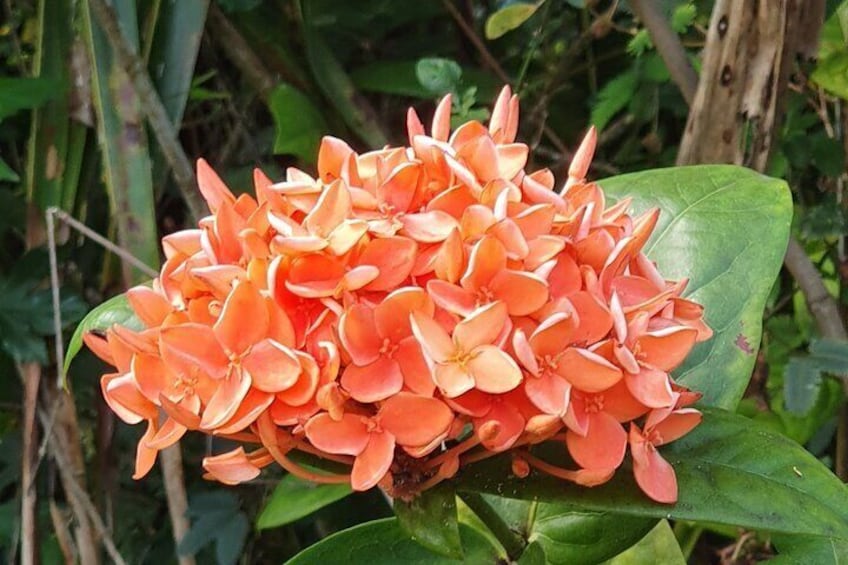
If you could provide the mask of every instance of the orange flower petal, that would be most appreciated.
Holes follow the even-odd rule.
[[[637,340],[641,354],[637,356],[640,360],[661,370],[670,371],[675,368],[684,360],[691,350],[697,337],[698,331],[689,327],[674,327],[648,333]]]
[[[257,287],[248,281],[242,281],[236,285],[225,302],[220,316],[213,329],[218,340],[227,350],[236,355],[242,355],[252,346],[267,336],[269,322],[269,317],[265,301]]]
[[[403,224],[402,234],[420,243],[432,243],[441,242],[447,239],[450,235],[452,231],[458,227],[458,222],[451,216],[444,212],[436,210],[432,211],[400,215],[399,221]]]
[[[381,407],[378,416],[381,426],[393,435],[399,445],[407,447],[420,447],[425,446],[447,433],[453,421],[453,412],[441,401],[435,398],[400,392],[385,401]]]
[[[524,382],[524,389],[527,396],[538,409],[547,414],[564,416],[568,408],[570,396],[571,386],[566,380],[553,373],[546,371],[536,377],[527,378]]]
[[[339,337],[343,346],[356,365],[366,365],[374,362],[379,357],[383,339],[378,332],[373,310],[361,304],[353,304],[341,317],[339,323]]]
[[[630,437],[631,453],[633,457],[633,470],[635,479],[641,490],[653,500],[657,502],[671,504],[677,501],[678,493],[676,477],[673,467],[661,456],[654,446],[644,439],[636,426],[631,424]]]
[[[224,204],[231,204],[235,202],[235,198],[231,192],[220,178],[203,158],[197,160],[197,178],[198,186],[202,195],[210,209],[214,214]]]
[[[251,425],[259,416],[263,412],[270,406],[274,399],[274,395],[251,388],[231,418],[215,430],[215,433],[221,435],[231,434],[239,432]]]
[[[312,357],[305,353],[295,351],[300,364],[301,371],[297,380],[291,387],[281,392],[277,393],[276,397],[291,406],[301,406],[311,401],[314,397],[319,384],[320,372],[318,365]],[[338,359],[334,362],[338,364]],[[338,368],[333,369],[337,372]]]
[[[503,270],[491,280],[491,291],[497,299],[505,302],[511,316],[522,316],[529,315],[538,310],[547,302],[549,295],[548,284],[540,278],[532,274],[521,271]]]
[[[584,349],[571,347],[564,351],[558,363],[558,373],[569,381],[575,387],[582,391],[589,392],[598,392],[608,389],[622,379],[623,375],[622,371],[617,367],[599,355]]]
[[[429,358],[438,363],[444,363],[455,354],[456,348],[449,335],[439,323],[431,317],[419,311],[414,311],[410,317],[411,328],[417,340],[421,345],[423,351]]]
[[[343,414],[341,420],[334,420],[326,412],[313,417],[305,424],[304,429],[307,437],[312,445],[319,449],[328,453],[355,456],[359,455],[366,447],[369,441],[369,434],[367,425],[364,417],[350,413]]]
[[[509,319],[506,304],[499,301],[480,307],[455,326],[453,333],[453,340],[466,354],[479,346],[493,343],[498,337]]]
[[[354,490],[364,491],[376,486],[389,470],[393,461],[395,446],[394,437],[389,433],[384,432],[380,433],[372,433],[365,449],[356,457],[351,474],[351,485]]]
[[[159,339],[160,352],[164,361],[178,374],[185,377],[193,377],[198,368],[213,378],[222,378],[226,373],[229,360],[220,345],[211,327],[191,323],[177,326],[162,328]]]
[[[409,277],[415,263],[417,245],[413,240],[403,237],[387,237],[373,240],[366,245],[364,251],[357,262],[361,265],[371,265],[379,269],[379,275],[363,288],[373,291],[390,291],[396,288]]]
[[[699,411],[689,408],[674,410],[665,419],[653,426],[653,431],[659,434],[661,440],[655,445],[663,445],[671,442],[687,434],[699,424],[702,419],[702,415]],[[651,425],[650,415],[646,422],[646,427]]]
[[[453,398],[461,395],[475,388],[475,381],[473,376],[467,368],[455,363],[436,364],[433,371],[433,379],[436,384],[444,395],[449,398]]]
[[[625,382],[628,389],[637,400],[646,406],[652,408],[661,408],[670,406],[674,403],[674,399],[667,372],[647,367],[641,366],[639,372],[635,374],[625,373]]]
[[[508,402],[493,402],[491,408],[484,417],[474,419],[475,428],[483,446],[492,451],[500,452],[510,448],[521,435],[525,427],[525,420],[519,411]]]
[[[627,434],[619,422],[611,416],[603,412],[599,412],[591,415],[586,436],[582,436],[569,429],[566,435],[566,441],[569,452],[577,464],[587,469],[614,469],[620,466],[624,456],[627,444]]]
[[[394,356],[397,361],[403,376],[404,386],[413,392],[426,396],[432,396],[435,386],[430,369],[424,357],[418,342],[414,337],[408,337],[398,343],[398,348]]]
[[[506,267],[506,252],[502,244],[495,237],[485,236],[473,248],[469,260],[469,265],[461,280],[462,287],[470,290],[476,291],[487,287],[495,276]]]
[[[427,291],[437,305],[452,313],[462,316],[466,316],[472,313],[476,307],[477,298],[475,294],[457,285],[441,280],[433,279],[427,282]]]
[[[153,437],[146,441],[146,447],[156,450],[162,450],[172,445],[181,439],[188,429],[173,418],[168,418],[165,422],[159,429]]]
[[[476,388],[484,392],[496,394],[504,393],[514,389],[521,383],[523,377],[520,369],[512,358],[494,345],[483,345],[475,349],[472,359],[467,364],[468,370],[473,376]]]
[[[151,469],[155,463],[158,450],[147,447],[147,441],[153,438],[156,432],[155,420],[149,420],[147,430],[138,443],[136,454],[135,468],[133,476],[133,480],[138,480],[144,477]]]
[[[140,392],[132,374],[128,373],[123,375],[115,374],[104,375],[101,379],[101,389],[105,400],[116,415],[128,424],[136,424],[145,419],[152,420],[158,416],[158,408]]]
[[[242,360],[242,367],[250,374],[252,386],[261,391],[272,393],[284,391],[295,384],[301,371],[300,363],[294,353],[286,347],[270,339],[265,339],[253,346],[250,351]]]
[[[381,356],[374,362],[363,366],[349,365],[345,368],[341,378],[342,387],[357,401],[367,403],[381,401],[397,393],[402,389],[404,380],[403,375],[396,360]]]
[[[238,447],[232,451],[214,456],[204,457],[202,463],[203,467],[212,478],[222,483],[230,485],[234,485],[254,479],[260,474],[260,469],[253,464],[246,455],[243,447]]]
[[[144,325],[149,328],[159,326],[171,312],[172,308],[169,302],[160,294],[148,286],[140,285],[130,289],[126,292],[126,296],[130,305]]]
[[[204,409],[200,424],[201,429],[211,430],[218,427],[231,418],[236,412],[251,386],[251,380],[249,374],[239,370],[235,370],[219,382],[218,388]]]
[[[412,335],[410,323],[410,316],[412,312],[418,311],[428,316],[432,316],[435,310],[433,303],[423,289],[416,287],[405,287],[396,290],[390,294],[378,305],[374,309],[373,313],[377,331],[381,337],[397,342]]]

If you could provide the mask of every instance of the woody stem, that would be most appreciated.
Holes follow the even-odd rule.
[[[465,503],[489,529],[501,544],[505,550],[510,561],[516,561],[522,554],[528,542],[512,530],[509,526],[497,512],[481,494],[474,492],[463,492],[458,495]]]

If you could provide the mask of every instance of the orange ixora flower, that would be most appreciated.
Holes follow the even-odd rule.
[[[146,474],[159,451],[193,430],[249,445],[204,458],[206,477],[230,484],[251,480],[273,461],[297,476],[320,482],[348,482],[359,491],[379,485],[394,496],[409,497],[460,472],[463,466],[505,451],[511,453],[514,472],[523,478],[535,470],[591,487],[610,480],[630,449],[637,484],[653,500],[668,503],[677,500],[675,473],[656,449],[690,431],[701,417],[690,405],[696,396],[676,384],[670,374],[697,343],[711,337],[701,306],[681,296],[687,281],[668,282],[642,251],[658,220],[658,209],[631,218],[626,200],[609,207],[601,188],[587,177],[597,137],[592,129],[579,146],[560,191],[550,170],[526,172],[529,148],[516,140],[519,112],[518,99],[505,87],[496,101],[488,126],[473,120],[451,131],[451,97],[439,103],[428,131],[413,109],[407,115],[409,147],[391,147],[360,154],[340,139],[324,138],[318,154],[317,177],[293,168],[276,184],[259,171],[254,174],[255,195],[234,196],[204,160],[198,162],[198,185],[212,212],[196,227],[163,238],[165,261],[158,279],[128,291],[129,302],[146,329],[136,332],[118,326],[85,337],[90,349],[118,370],[101,377],[102,391],[110,407],[127,423],[149,425],[139,444],[135,478]],[[574,463],[570,470],[541,459],[531,451],[540,442],[557,442]],[[301,451],[348,467],[347,474],[306,470],[290,452]]]

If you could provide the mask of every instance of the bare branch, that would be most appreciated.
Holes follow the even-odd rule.
[[[689,106],[693,104],[698,83],[698,76],[687,57],[685,49],[676,32],[672,29],[670,24],[662,12],[656,0],[630,0],[630,5],[634,12],[646,27],[656,48],[666,65],[672,78]]]

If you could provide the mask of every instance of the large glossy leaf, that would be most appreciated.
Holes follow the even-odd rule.
[[[259,516],[257,520],[257,528],[261,530],[285,525],[306,516],[319,509],[345,497],[351,493],[350,485],[343,484],[319,484],[305,481],[292,475],[286,475],[278,484]]]
[[[686,561],[682,553],[674,534],[666,520],[660,520],[653,529],[631,548],[608,561],[605,565],[642,565],[650,563],[661,563],[665,565],[686,565]]]
[[[761,338],[762,314],[766,299],[781,265],[788,238],[792,207],[790,194],[785,182],[763,176],[753,171],[735,166],[710,165],[657,170],[619,176],[604,180],[601,184],[608,195],[616,199],[632,196],[634,209],[639,212],[658,206],[662,211],[657,228],[646,247],[647,256],[657,263],[664,276],[673,279],[690,278],[686,295],[706,306],[706,320],[717,334],[709,341],[698,345],[684,364],[676,373],[680,382],[704,394],[704,404],[729,408],[734,407],[747,386]]]
[[[449,565],[461,563],[457,560],[438,556],[415,541],[400,527],[396,518],[388,518],[362,524],[335,534],[310,547],[287,562],[287,565],[351,565],[357,563],[372,565]],[[460,524],[460,533],[465,556],[462,562],[472,565],[502,562],[503,556],[482,534],[467,526]]]
[[[268,100],[268,106],[273,118],[275,126],[275,138],[273,148],[274,154],[293,154],[306,163],[315,163],[321,138],[327,131],[327,126],[321,114],[309,97],[291,85],[281,84],[271,91]]]
[[[748,419],[719,409],[707,408],[702,424],[689,434],[661,451],[674,466],[679,484],[679,500],[674,506],[654,503],[642,494],[626,468],[622,468],[608,484],[589,489],[541,474],[520,480],[509,473],[510,463],[505,457],[483,462],[464,471],[457,488],[486,492],[513,498],[535,499],[589,509],[639,516],[711,522],[760,530],[848,539],[848,488],[819,461],[795,442]]]
[[[394,501],[393,508],[397,516],[401,528],[416,541],[433,552],[455,559],[462,559],[463,553],[458,522],[455,490],[451,483],[444,483],[422,493],[411,501],[407,502],[398,499]]]
[[[544,558],[550,563],[567,563],[572,565],[595,564],[617,555],[637,542],[646,535],[657,522],[654,518],[622,515],[611,512],[580,509],[570,505],[546,503],[506,498],[490,495],[482,496],[512,530],[529,543],[520,559],[531,559],[535,553],[541,551]]]
[[[89,331],[104,331],[114,324],[118,324],[133,330],[140,330],[144,327],[130,306],[125,294],[120,294],[104,302],[91,310],[77,326],[67,348],[63,373],[66,374],[71,363],[82,347],[83,343],[83,336]]]
[[[823,565],[848,565],[848,540],[813,536],[777,536],[772,540],[778,551],[779,555],[768,562],[773,565],[804,565],[808,564]]]

